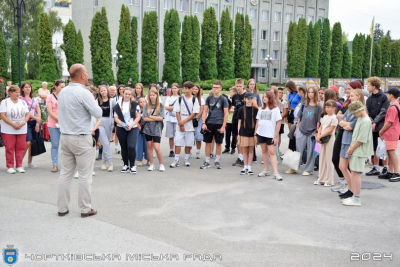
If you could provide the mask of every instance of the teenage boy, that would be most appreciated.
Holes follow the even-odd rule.
[[[279,100],[278,103],[278,107],[279,107],[282,119],[282,121],[279,133],[279,142],[278,147],[279,155],[282,156],[282,153],[279,148],[280,148],[281,142],[281,136],[284,132],[284,122],[286,119],[288,111],[288,103],[283,97],[284,93],[284,89],[281,87],[279,87],[278,90],[278,96]]]
[[[232,131],[232,122],[234,110],[234,108],[231,104],[229,107],[229,112],[226,130],[225,133],[225,150],[221,153],[223,154],[232,153],[230,154],[235,154],[236,144],[237,139],[233,137],[231,141]],[[232,100],[232,98],[237,92],[235,87],[231,87],[233,88],[230,88],[230,94],[229,96]]]
[[[206,143],[205,150],[206,158],[203,164],[199,169],[206,169],[210,167],[210,163],[211,143],[215,137],[216,149],[216,155],[214,164],[217,169],[221,169],[220,161],[221,149],[221,145],[223,141],[226,126],[228,118],[228,112],[229,104],[227,98],[221,95],[220,92],[222,88],[222,85],[220,81],[215,81],[213,84],[212,95],[208,96],[205,102],[202,121],[202,129],[205,133],[204,134],[204,142]]]
[[[240,108],[244,106],[244,97],[245,93],[244,88],[244,81],[240,78],[235,81],[235,85],[237,92],[233,97],[232,100],[232,104],[234,107],[234,112],[232,120],[232,133],[233,137],[237,140],[238,134],[238,112]],[[243,158],[243,154],[241,146],[237,146],[238,152],[238,159],[231,165],[234,166],[239,166],[243,167],[244,165]]]
[[[364,105],[360,101],[356,101],[349,105],[349,112],[358,118],[353,132],[351,145],[346,153],[347,155],[351,156],[350,166],[351,174],[351,180],[352,188],[353,192],[349,190],[340,197],[343,198],[343,205],[350,206],[361,206],[361,200],[360,196],[361,186],[361,175],[364,171],[365,165],[365,158],[373,152],[372,127],[371,122],[366,111]]]
[[[193,125],[193,119],[200,111],[200,107],[198,101],[196,97],[192,96],[192,89],[194,86],[193,82],[188,81],[183,84],[184,90],[184,96],[182,96],[175,102],[174,106],[174,110],[176,114],[177,121],[175,139],[175,156],[174,162],[170,164],[171,169],[179,166],[179,162],[181,147],[185,146],[185,158],[184,162],[185,166],[190,167],[189,157],[190,159],[191,149],[195,145],[194,134],[195,129]]]
[[[379,131],[381,130],[384,124],[386,113],[390,103],[389,102],[385,94],[380,89],[381,81],[379,77],[371,77],[367,79],[368,85],[368,91],[372,93],[370,97],[367,98],[366,105],[368,110],[368,114],[372,122],[373,139],[374,161],[374,166],[371,171],[366,173],[367,176],[380,175],[379,159],[376,155],[376,151],[378,144]],[[381,173],[384,174],[387,172],[387,164]]]
[[[396,182],[400,181],[400,176],[398,166],[399,165],[397,156],[396,151],[398,143],[400,131],[400,124],[399,120],[400,110],[400,106],[398,100],[400,94],[400,90],[396,88],[390,88],[387,92],[387,97],[390,104],[386,114],[385,121],[383,128],[380,130],[379,135],[385,141],[388,154],[388,158],[389,168],[387,174],[382,174],[378,176],[381,179],[390,179],[391,182]]]

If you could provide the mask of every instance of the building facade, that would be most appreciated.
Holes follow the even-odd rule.
[[[139,48],[138,57],[138,67],[140,75],[141,59],[141,41],[142,23],[145,12],[156,11],[158,15],[159,35],[159,76],[161,81],[164,62],[163,47],[163,24],[166,11],[170,9],[177,9],[182,24],[185,15],[196,15],[202,24],[203,18],[203,13],[206,8],[212,7],[216,10],[218,22],[224,9],[228,9],[234,21],[236,13],[241,13],[249,16],[252,29],[252,70],[251,74],[258,82],[281,83],[286,82],[287,74],[286,68],[287,42],[287,32],[290,21],[296,22],[301,18],[306,18],[308,24],[328,17],[329,5],[329,0],[86,0],[73,2],[72,11],[72,18],[76,27],[82,31],[85,48],[85,64],[91,77],[91,65],[89,40],[91,21],[97,11],[101,11],[102,6],[106,8],[110,31],[113,59],[117,58],[116,44],[118,36],[121,5],[128,5],[132,17],[137,17],[138,21]],[[114,59],[113,67],[116,74],[116,63]],[[265,60],[269,56],[271,60]]]

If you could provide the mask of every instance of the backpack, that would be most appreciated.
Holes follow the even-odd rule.
[[[399,108],[395,105],[392,105],[397,109],[399,122],[400,122],[400,112]],[[399,136],[399,141],[400,139],[400,134]]]

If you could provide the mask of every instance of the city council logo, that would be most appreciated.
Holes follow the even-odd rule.
[[[252,0],[250,1],[252,5],[257,5],[259,1],[257,0]]]
[[[7,248],[5,249],[3,249],[3,259],[4,263],[9,264],[7,265],[11,266],[16,263],[17,263],[18,259],[18,249],[14,248],[14,245],[7,245]]]

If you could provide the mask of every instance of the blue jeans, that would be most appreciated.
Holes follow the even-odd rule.
[[[53,166],[58,166],[58,155],[60,136],[60,129],[58,128],[54,128],[48,127],[49,132],[51,140],[51,145],[52,143],[51,150],[51,155]]]
[[[149,161],[147,149],[147,144],[145,135],[143,135],[139,133],[138,135],[136,147],[136,160],[138,161],[142,161],[143,159],[143,155],[144,153],[144,158]]]

